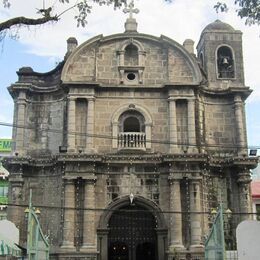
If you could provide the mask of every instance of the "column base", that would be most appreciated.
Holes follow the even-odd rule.
[[[97,253],[97,249],[96,246],[87,244],[83,244],[81,248],[80,249],[81,252],[96,253]]]
[[[199,248],[203,249],[204,247],[204,245],[200,244],[193,244],[192,246],[191,244],[189,248],[192,249],[198,249],[196,248],[200,249]]]
[[[61,245],[60,249],[65,250],[75,250],[76,249],[74,245],[70,243],[66,243],[66,244]]]
[[[187,249],[181,244],[173,244],[175,245],[170,245],[169,248],[169,252],[183,251]]]

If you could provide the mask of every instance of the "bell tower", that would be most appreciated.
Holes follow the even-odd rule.
[[[244,86],[244,70],[243,66],[242,43],[242,32],[233,28],[233,27],[228,24],[224,23],[217,19],[216,21],[206,26],[204,30],[202,31],[199,42],[197,46],[197,52],[201,65],[204,70],[206,74],[211,88],[220,88],[227,84],[230,86],[234,85],[239,86]]]

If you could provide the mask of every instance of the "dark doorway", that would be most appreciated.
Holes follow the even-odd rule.
[[[156,255],[155,249],[155,245],[152,243],[141,243],[143,244],[139,244],[136,249],[136,260],[155,260],[155,253]]]
[[[108,246],[108,260],[158,260],[157,253],[157,245],[156,226],[156,222],[153,214],[146,209],[142,207],[135,205],[128,205],[130,206],[125,206],[114,212],[110,219],[109,223]]]
[[[109,259],[112,260],[128,260],[129,258],[129,254],[127,245],[124,243],[118,242],[114,242],[116,243],[112,243],[109,248]]]

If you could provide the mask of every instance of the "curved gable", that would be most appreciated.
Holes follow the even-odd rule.
[[[61,78],[64,83],[96,83],[104,86],[129,85],[135,86],[137,85],[153,87],[153,86],[191,84],[199,84],[201,80],[201,74],[195,58],[190,54],[186,50],[183,46],[172,40],[164,36],[158,37],[137,33],[135,34],[118,34],[105,37],[101,35],[97,36],[82,44],[70,55],[65,64],[63,69]]]

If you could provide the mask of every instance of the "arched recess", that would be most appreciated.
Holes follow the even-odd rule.
[[[137,82],[142,83],[143,81],[143,75],[145,60],[145,55],[146,53],[142,44],[138,41],[132,38],[130,38],[122,43],[118,51],[119,58],[118,67],[120,75],[120,79],[121,83],[126,82],[124,83],[131,84],[136,84]],[[137,53],[137,61],[131,64],[129,64],[125,61],[127,60],[126,55],[128,53],[128,49],[136,49]],[[128,76],[131,75],[131,77]]]
[[[130,206],[131,204],[129,196],[125,196],[112,202],[111,202],[103,213],[100,218],[99,223],[97,230],[98,244],[98,250],[100,254],[99,260],[108,260],[108,245],[109,223],[110,219],[115,211],[117,211],[127,206]],[[167,234],[168,230],[166,224],[162,210],[152,201],[140,196],[136,196],[133,200],[133,204],[143,208],[149,212],[153,215],[156,221],[157,226],[155,232],[156,230],[157,239],[158,259],[165,259],[165,250],[167,247]]]
[[[120,122],[119,119],[122,114],[128,111],[130,112],[133,111],[139,112],[144,118],[144,127],[146,144],[145,147],[147,149],[151,149],[151,134],[152,122],[152,118],[148,110],[138,105],[132,104],[122,106],[113,113],[111,121],[112,125],[112,133],[113,137],[112,144],[112,148],[116,148],[115,149],[119,148],[118,145],[118,140],[120,125],[119,126]]]

